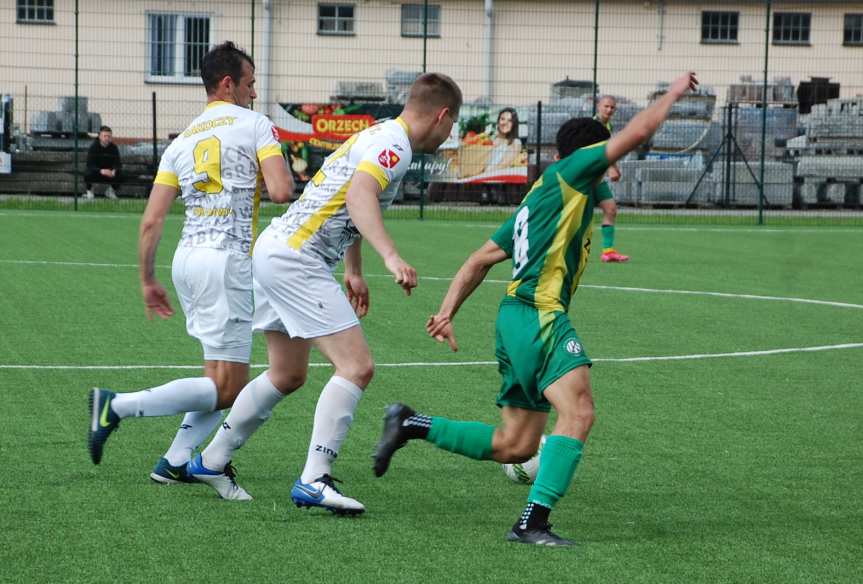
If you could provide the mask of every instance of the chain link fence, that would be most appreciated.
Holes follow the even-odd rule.
[[[435,155],[416,158],[392,216],[452,219],[503,216],[518,202],[540,172],[555,159],[555,131],[570,117],[595,115],[602,96],[614,97],[617,109],[610,121],[614,132],[665,91],[666,83],[685,70],[696,70],[702,83],[699,91],[680,102],[649,144],[620,162],[621,180],[613,185],[622,221],[863,224],[860,187],[863,174],[863,6],[858,2],[817,2],[577,1],[438,0],[434,2],[269,0],[252,1],[10,0],[0,9],[2,124],[0,143],[0,206],[142,210],[162,150],[202,109],[205,97],[198,70],[203,52],[220,41],[233,40],[255,58],[258,98],[253,107],[269,115],[280,129],[284,152],[301,187],[327,154],[355,130],[398,113],[412,80],[423,71],[444,71],[461,84],[466,102],[452,136]],[[91,182],[92,199],[87,198],[87,153],[102,126],[110,126],[122,160],[119,184],[109,192],[106,184]]]

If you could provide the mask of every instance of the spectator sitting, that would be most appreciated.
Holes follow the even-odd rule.
[[[94,140],[88,151],[85,176],[86,192],[84,197],[88,199],[94,199],[92,188],[93,183],[108,184],[105,194],[106,198],[113,199],[117,198],[115,187],[119,187],[121,164],[119,150],[112,140],[112,129],[107,126],[102,126],[99,131],[98,138]]]

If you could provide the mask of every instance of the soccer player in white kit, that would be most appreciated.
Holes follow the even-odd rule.
[[[432,73],[421,75],[412,86],[406,105],[398,118],[377,124],[351,137],[326,159],[320,171],[309,181],[301,198],[261,234],[254,251],[255,308],[254,329],[266,333],[270,368],[244,387],[218,433],[207,448],[189,464],[189,474],[215,488],[223,499],[250,500],[248,493],[223,473],[234,453],[271,414],[273,407],[285,396],[300,388],[306,380],[310,349],[314,345],[335,367],[335,372],[321,392],[315,411],[313,430],[304,469],[292,488],[291,497],[298,506],[321,507],[338,514],[358,514],[366,510],[361,503],[338,492],[330,470],[350,427],[358,403],[373,375],[374,365],[358,319],[367,313],[370,295],[361,271],[361,238],[365,238],[384,260],[385,266],[408,295],[417,284],[416,271],[402,259],[383,225],[382,212],[393,200],[415,152],[433,153],[448,138],[462,102],[461,90],[449,76]],[[345,294],[333,275],[334,267],[345,258]]]
[[[155,256],[166,216],[179,191],[185,206],[185,221],[172,266],[173,281],[186,319],[188,333],[202,342],[205,376],[175,380],[161,386],[136,392],[118,393],[95,387],[90,396],[91,419],[89,449],[93,463],[100,464],[104,443],[123,418],[141,416],[161,416],[187,413],[171,446],[149,476],[159,483],[194,482],[185,472],[192,453],[219,424],[222,409],[229,407],[247,381],[252,343],[252,317],[253,305],[251,253],[258,215],[261,174],[273,202],[287,202],[295,186],[282,155],[275,128],[269,119],[248,109],[255,96],[254,61],[229,41],[210,50],[202,59],[201,74],[207,94],[207,107],[165,151],[141,222],[139,242],[139,261],[142,292],[148,318],[155,314],[165,319],[174,314],[166,291],[155,275]]]

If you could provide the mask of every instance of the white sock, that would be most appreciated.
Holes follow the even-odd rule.
[[[271,416],[272,410],[285,396],[272,385],[266,371],[246,385],[236,399],[229,414],[225,419],[221,427],[211,442],[202,453],[204,468],[221,472],[231,460],[235,451],[240,448],[257,429]]]
[[[216,410],[209,412],[188,412],[185,416],[175,437],[170,447],[164,456],[170,465],[175,467],[183,465],[191,460],[192,453],[218,426],[222,418],[223,410]]]
[[[121,419],[134,416],[164,416],[196,411],[204,411],[209,412],[215,409],[218,397],[216,385],[210,378],[202,377],[175,380],[157,387],[136,392],[117,394],[110,406]]]
[[[363,394],[363,389],[346,379],[338,376],[332,376],[321,393],[316,408],[312,435],[305,466],[300,479],[304,483],[310,483],[325,474],[330,474],[333,461],[337,458],[340,447],[346,436],[352,422],[354,413]]]

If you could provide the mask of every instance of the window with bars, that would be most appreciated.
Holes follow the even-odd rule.
[[[22,23],[54,23],[54,0],[16,0],[17,16],[17,22]]]
[[[318,4],[318,34],[331,35],[352,35],[355,33],[354,24],[354,6],[349,4]]]
[[[804,13],[778,12],[774,14],[773,23],[773,44],[789,44],[806,45],[810,44],[811,17],[811,13]]]
[[[701,41],[705,43],[738,43],[738,32],[739,12],[715,11],[702,11],[701,34]]]
[[[175,14],[152,14],[147,14],[148,22],[148,73],[151,78],[195,78],[199,76],[201,61],[210,46],[210,18],[206,16]]]
[[[845,14],[844,19],[844,32],[843,43],[846,45],[863,46],[863,14]]]
[[[425,11],[424,4],[403,4],[401,7],[401,35],[404,37],[423,37],[424,25],[423,23]],[[434,5],[428,4],[428,12],[427,37],[440,38],[440,19],[441,9],[440,5]]]

